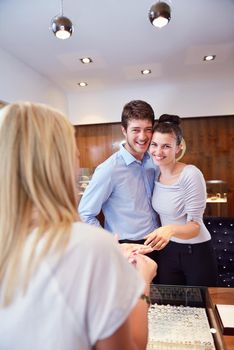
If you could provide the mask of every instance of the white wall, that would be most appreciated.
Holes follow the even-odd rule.
[[[11,102],[18,100],[26,100],[45,103],[55,107],[61,110],[68,115],[73,124],[89,124],[115,122],[119,122],[123,105],[133,99],[142,99],[150,103],[155,111],[156,119],[163,113],[168,113],[177,114],[183,117],[226,115],[234,115],[234,71],[230,75],[230,70],[226,72],[219,70],[215,76],[197,76],[193,75],[181,78],[175,77],[166,82],[163,81],[143,83],[138,81],[127,87],[118,87],[97,92],[90,92],[84,89],[79,93],[72,93],[67,96],[59,87],[5,51],[0,48],[0,100]]]
[[[25,100],[33,102],[38,102],[48,104],[63,111],[66,115],[68,112],[68,105],[67,98],[63,91],[53,83],[22,62],[5,51],[0,48],[0,99],[6,102],[10,102],[22,100]]]
[[[183,117],[213,116],[220,115],[234,115],[234,75],[230,76],[217,73],[215,77],[204,78],[195,76],[181,79],[172,79],[166,83],[164,82],[145,84],[141,84],[137,83],[128,88],[121,87],[111,90],[95,93],[82,91],[80,94],[68,94],[69,112],[69,117],[72,123],[76,125],[115,122],[119,122],[123,105],[133,99],[141,99],[146,101],[151,104],[155,112],[156,118],[165,113],[177,114]]]

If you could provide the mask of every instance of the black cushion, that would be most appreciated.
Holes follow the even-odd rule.
[[[234,217],[204,217],[204,222],[211,235],[213,246],[216,254],[218,266],[218,287],[234,287]]]

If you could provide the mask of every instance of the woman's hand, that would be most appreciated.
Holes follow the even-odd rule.
[[[174,232],[172,226],[168,225],[159,228],[154,231],[146,236],[145,235],[146,241],[143,243],[147,246],[151,246],[150,247],[155,250],[160,250],[164,248],[169,243],[170,239],[173,235]]]
[[[156,262],[147,256],[140,254],[139,254],[135,256],[135,266],[138,271],[145,281],[147,286],[148,285],[152,282],[152,281],[155,276],[156,276],[157,266]]]
[[[140,254],[146,254],[152,252],[153,250],[150,246],[146,246],[142,244],[130,243],[122,243],[119,245],[122,252],[127,259],[130,259],[134,257],[135,255]]]
[[[155,277],[157,269],[157,265],[153,260],[143,254],[146,254],[153,251],[153,250],[149,245],[148,247],[143,245],[144,244],[126,243],[121,243],[123,244],[119,244],[121,250],[123,254],[128,260],[128,262],[134,266],[145,280],[147,287],[151,282],[154,277]]]

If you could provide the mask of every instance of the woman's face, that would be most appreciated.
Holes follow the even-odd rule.
[[[174,134],[172,133],[162,133],[155,131],[152,137],[152,138],[149,149],[149,151],[155,164],[159,166],[161,165],[165,165],[170,164],[175,162],[177,153],[181,150],[181,146],[176,144],[176,138]]]

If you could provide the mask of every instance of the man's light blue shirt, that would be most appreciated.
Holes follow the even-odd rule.
[[[85,191],[79,205],[79,213],[82,221],[93,225],[100,226],[100,224],[96,217],[102,209],[105,219],[104,227],[109,231],[118,235],[119,239],[139,240],[143,238],[149,233],[159,226],[156,214],[152,207],[151,201],[155,178],[159,169],[154,164],[148,153],[145,154],[142,162],[136,159],[121,145],[119,150],[97,167],[90,182]]]

